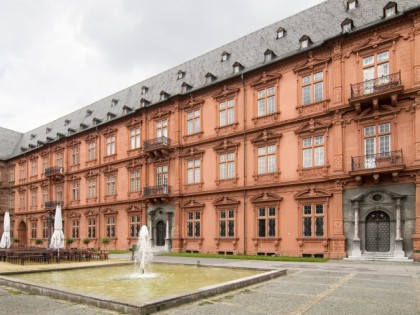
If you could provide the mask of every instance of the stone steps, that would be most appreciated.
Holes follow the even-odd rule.
[[[414,259],[410,259],[407,257],[397,257],[392,253],[386,253],[378,252],[376,253],[362,253],[362,255],[357,257],[351,256],[350,255],[347,259],[346,257],[345,260],[350,260],[369,261],[378,261],[399,262],[408,262],[412,263]]]

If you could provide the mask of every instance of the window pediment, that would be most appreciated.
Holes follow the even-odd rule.
[[[310,120],[310,121],[304,124],[295,131],[295,134],[297,134],[312,133],[316,131],[324,130],[326,131],[331,125],[331,123],[325,123],[321,121],[316,121],[313,119]]]
[[[201,156],[203,155],[205,151],[203,150],[192,147],[190,148],[185,150],[181,152],[180,157],[185,157],[183,158],[190,157]]]
[[[69,215],[70,218],[73,219],[77,219],[81,217],[81,214],[78,212],[72,211]]]
[[[103,212],[104,215],[114,215],[118,213],[118,210],[115,210],[110,208],[106,208]]]
[[[98,215],[98,211],[96,210],[90,210],[92,209],[88,210],[84,213],[86,217],[87,216],[96,216]]]
[[[142,160],[135,159],[131,160],[131,161],[127,163],[126,167],[129,169],[138,168],[142,166],[144,164],[140,161]]]
[[[265,71],[250,85],[253,87],[257,87],[263,85],[269,84],[273,84],[279,80],[282,76],[280,73],[266,73]]]
[[[273,202],[280,202],[283,198],[275,194],[265,192],[255,196],[251,199],[251,202],[254,203]]]
[[[234,143],[230,140],[226,139],[225,140],[218,143],[213,149],[216,151],[220,151],[235,150],[238,148],[239,144],[240,143]]]
[[[103,173],[108,175],[112,173],[116,173],[117,171],[118,170],[114,167],[110,165],[109,165],[102,170]]]
[[[80,145],[81,142],[79,141],[77,141],[73,139],[74,140],[69,141],[67,145],[67,147],[72,147]]]
[[[108,126],[102,133],[103,134],[107,136],[115,134],[117,131],[117,129],[113,128],[112,128]]]
[[[199,202],[195,200],[190,200],[188,201],[181,206],[183,208],[190,208],[188,209],[195,208],[199,208],[203,209],[205,205],[204,203]]]
[[[160,119],[168,117],[171,113],[171,111],[166,109],[163,109],[159,107],[155,113],[154,112],[150,118],[151,120],[156,119]]]
[[[69,179],[71,181],[80,181],[81,177],[74,174],[70,176]]]
[[[218,90],[213,96],[214,99],[218,100],[224,98],[234,97],[239,91],[240,90],[239,87],[236,86],[228,87],[225,85],[222,89]]]
[[[327,57],[323,56],[315,57],[313,51],[309,51],[307,57],[307,59],[302,63],[293,69],[294,73],[299,73],[307,71],[313,71],[313,69],[327,64],[331,61],[331,57]]]
[[[363,42],[354,49],[353,50],[354,53],[358,53],[367,50],[372,49],[376,49],[379,47],[377,46],[391,45],[393,41],[396,41],[401,35],[393,33],[386,33],[378,34],[376,31],[369,39]]]
[[[265,130],[259,134],[259,135],[250,141],[254,144],[256,144],[268,142],[273,142],[277,141],[281,138],[282,134],[276,134],[270,131]]]
[[[325,190],[313,189],[308,189],[301,191],[296,194],[295,194],[294,198],[298,200],[303,199],[323,198],[327,198],[332,196],[332,193],[329,192]]]
[[[140,120],[136,118],[132,117],[130,121],[126,124],[127,128],[131,129],[136,127],[140,127],[142,123],[142,120]]]
[[[191,96],[189,100],[181,105],[181,108],[184,109],[189,109],[193,108],[197,106],[202,106],[200,105],[204,104],[204,100],[202,99],[196,99]]]
[[[141,212],[141,209],[140,208],[135,206],[132,206],[128,208],[125,211],[128,213],[136,213]]]
[[[240,202],[239,200],[232,198],[231,198],[224,196],[224,197],[216,199],[217,200],[213,201],[213,205],[217,207],[232,206],[237,206]]]
[[[86,178],[93,178],[98,176],[98,172],[96,172],[91,170],[87,172],[84,176]]]
[[[85,139],[86,142],[91,142],[97,139],[98,137],[98,135],[96,134],[89,134]]]

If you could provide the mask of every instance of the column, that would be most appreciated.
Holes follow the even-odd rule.
[[[401,236],[401,200],[397,198],[396,203],[396,235],[395,242],[394,257],[405,257],[405,253],[403,250],[403,240]]]
[[[353,244],[351,253],[351,257],[361,257],[360,241],[359,234],[359,216],[358,218],[359,210],[359,205],[358,201],[355,201],[353,205],[354,215],[354,233]]]
[[[171,246],[171,239],[169,226],[170,226],[169,214],[168,212],[168,217],[166,221],[166,229],[165,246],[165,250],[169,252],[170,252]]]

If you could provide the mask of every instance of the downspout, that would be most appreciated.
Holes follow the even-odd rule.
[[[101,176],[99,172],[98,177],[99,181],[98,182],[98,198],[99,202],[98,211],[98,248],[100,248],[100,238],[101,224],[100,219],[101,207],[100,205],[102,201],[101,198],[101,182],[100,178]],[[102,159],[101,152],[101,137],[97,127],[96,126],[96,131],[98,135],[98,153],[99,167],[101,164]]]
[[[243,153],[243,178],[244,176],[243,183],[243,229],[244,233],[243,242],[244,254],[245,256],[247,252],[246,247],[247,242],[246,223],[246,199],[247,195],[246,186],[246,180],[247,176],[246,171],[246,155],[247,157],[246,150],[246,96],[246,88],[244,80],[244,76],[245,75],[241,74],[241,80],[243,88],[243,142],[244,146]]]

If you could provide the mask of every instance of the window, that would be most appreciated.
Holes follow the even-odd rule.
[[[14,182],[15,180],[15,170],[14,166],[11,166],[9,169],[9,180],[10,182]]]
[[[240,71],[244,69],[244,68],[240,63],[236,62],[235,62],[232,67],[233,67],[233,73],[235,73],[235,74],[240,72]]]
[[[306,76],[302,78],[302,102],[304,106],[313,102],[318,102],[323,100],[323,72],[319,72]]]
[[[72,201],[76,201],[80,199],[80,186],[79,182],[73,182],[72,185]]]
[[[224,154],[221,154],[219,158],[219,168],[220,180],[230,179],[235,178],[235,153],[228,153]]]
[[[191,211],[187,213],[187,237],[200,237],[201,233],[200,229],[201,227],[201,212],[199,211]]]
[[[49,157],[45,156],[43,158],[42,164],[43,162],[43,173],[45,173],[45,170],[49,167],[49,163],[48,158]]]
[[[258,236],[261,237],[275,237],[276,235],[276,209],[273,207],[262,207],[258,208]]]
[[[130,192],[139,192],[140,190],[140,170],[135,170],[130,172]]]
[[[269,87],[258,91],[257,94],[258,102],[257,100],[258,112],[258,117],[263,116],[271,114],[275,112],[275,87]]]
[[[368,56],[363,59],[363,69],[364,91],[365,94],[369,94],[375,92],[375,78],[378,78],[377,83],[378,85],[385,84],[389,82],[390,67],[389,66],[389,54],[387,50],[383,52]]]
[[[324,236],[324,204],[312,204],[310,205],[303,205],[303,237],[320,237]]]
[[[191,160],[187,161],[187,184],[197,184],[201,182],[201,160],[199,159],[194,159],[196,160]]]
[[[304,138],[303,141],[303,167],[306,168],[320,166],[324,166],[324,155],[325,151],[324,142],[324,136],[314,136],[316,137]]]
[[[106,220],[106,233],[107,237],[115,238],[115,217],[113,216],[108,216]]]
[[[35,222],[31,222],[31,237],[32,239],[36,239],[37,235],[37,223]]]
[[[268,62],[272,60],[276,57],[275,53],[271,50],[268,49],[264,54],[264,62]]]
[[[147,93],[148,91],[148,87],[144,86],[142,86],[141,91],[141,93],[142,95]]]
[[[276,145],[269,145],[267,146],[259,147],[257,151],[258,153],[258,174],[266,174],[276,172]]]
[[[44,204],[49,201],[49,193],[48,188],[43,188],[42,194],[43,196],[43,204]]]
[[[396,4],[393,2],[391,2],[387,4],[384,9],[384,14],[385,18],[387,18],[396,15],[397,11],[396,8]]]
[[[78,165],[79,163],[79,146],[75,146],[71,148],[71,160],[72,166]]]
[[[92,218],[88,219],[88,237],[89,239],[94,238],[96,238],[96,219]]]
[[[31,161],[31,176],[37,176],[37,160],[35,159]]]
[[[181,79],[185,76],[185,72],[184,72],[181,70],[179,70],[177,74],[177,79]]]
[[[113,173],[113,175],[108,175],[106,178],[106,195],[110,196],[111,195],[115,195],[116,191],[116,177]]]
[[[351,31],[353,27],[353,21],[350,19],[346,19],[342,22],[341,27],[342,25],[342,31],[343,33],[347,33]]]
[[[134,238],[139,236],[140,228],[140,215],[136,214],[138,215],[131,215],[130,218],[130,237],[132,237]]]
[[[44,239],[49,239],[49,227],[48,222],[47,220],[43,220],[42,223],[42,229],[43,235],[42,235]]]
[[[187,134],[189,135],[197,133],[201,131],[201,110],[193,110],[195,111],[188,112],[187,115]]]
[[[63,187],[61,186],[57,186],[56,189],[56,201],[60,202],[63,201]]]
[[[15,204],[14,196],[12,193],[9,197],[9,206],[10,208],[14,208]]]
[[[364,127],[364,141],[365,163],[365,168],[372,168],[376,167],[376,161],[377,157],[389,157],[391,149],[391,123],[381,123],[381,124],[369,126]],[[376,154],[379,153],[379,156]]]
[[[286,32],[284,28],[280,27],[277,31],[277,39],[281,38],[285,36]]]
[[[63,167],[63,153],[61,152],[59,152],[55,154],[56,158],[56,166],[59,167]]]
[[[312,42],[309,36],[305,35],[301,37],[299,41],[300,43],[300,49],[304,49],[308,47],[312,44]]]
[[[221,61],[223,62],[227,61],[230,57],[230,53],[229,53],[225,51],[224,51],[221,56]]]
[[[224,101],[220,103],[219,104],[219,123],[220,127],[229,125],[234,123],[235,121],[235,100],[233,99],[229,99],[231,100]]]
[[[78,219],[74,219],[71,221],[72,227],[71,226],[72,232],[72,238],[77,239],[79,238],[79,221]]]
[[[164,137],[168,137],[168,121],[167,119],[163,119],[165,120],[156,121],[156,137],[159,138]]]
[[[32,189],[31,192],[31,206],[37,206],[37,191],[36,189]]]
[[[19,164],[20,172],[20,178],[18,179],[26,179],[26,173],[25,169],[26,167],[26,163],[21,163]]]
[[[96,198],[96,179],[89,179],[88,182],[88,198]]]
[[[140,148],[140,128],[135,128],[130,130],[130,148],[131,150]]]
[[[25,206],[25,191],[21,191],[19,194],[19,204],[20,208],[24,208]]]
[[[220,210],[219,213],[219,237],[234,237],[235,235],[235,212],[232,208],[228,210]]]
[[[157,186],[161,186],[169,184],[168,183],[168,166],[166,165],[162,166],[158,166],[156,169],[156,180]]]
[[[115,136],[110,136],[106,138],[106,154],[107,156],[114,155],[115,153]]]
[[[357,5],[357,0],[349,0],[347,4],[348,8],[348,12],[349,11],[356,9]]]
[[[96,142],[89,142],[88,145],[88,161],[92,161],[96,159]]]

